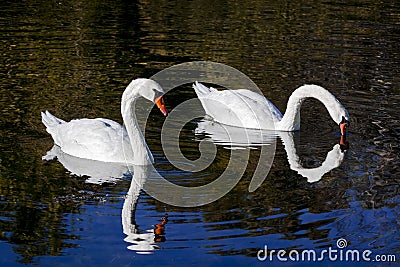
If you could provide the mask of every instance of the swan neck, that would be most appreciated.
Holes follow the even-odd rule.
[[[277,130],[286,131],[295,131],[300,129],[300,111],[301,105],[304,100],[304,98],[297,97],[292,94],[289,99],[288,101],[286,110],[281,120],[276,126]]]
[[[277,125],[277,130],[290,131],[295,131],[300,129],[300,110],[301,106],[305,99],[310,98],[314,98],[320,101],[325,106],[329,113],[332,119],[338,124],[340,123],[340,119],[342,115],[349,116],[346,110],[334,96],[330,92],[323,88],[319,86],[315,85],[304,85],[295,90],[289,98],[286,111],[282,119]]]
[[[141,96],[137,94],[133,94],[126,89],[122,97],[121,108],[121,112],[124,124],[126,128],[130,141],[132,151],[134,156],[133,161],[128,163],[139,165],[146,165],[154,163],[153,157],[145,141],[145,139],[139,127],[137,120],[136,115],[133,111],[135,107],[136,100]]]

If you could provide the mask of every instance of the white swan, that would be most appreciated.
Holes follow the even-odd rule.
[[[166,116],[167,113],[162,96],[164,92],[160,85],[154,81],[149,79],[134,79],[127,87],[122,95],[121,106],[121,112],[125,128],[118,123],[108,119],[99,118],[93,119],[79,119],[66,122],[54,116],[47,111],[41,113],[43,123],[46,127],[46,129],[52,136],[55,144],[59,146],[63,152],[76,157],[106,162],[116,162],[133,164],[138,165],[145,165],[153,163],[153,157],[145,141],[142,133],[139,128],[135,115],[132,111],[136,100],[141,96],[157,104],[162,113]]]
[[[207,115],[217,122],[228,125],[246,128],[285,131],[295,131],[300,129],[300,108],[303,101],[307,98],[312,97],[317,99],[324,104],[333,120],[340,125],[342,135],[346,134],[346,129],[348,125],[349,115],[347,111],[339,101],[327,90],[317,85],[304,85],[295,90],[289,98],[286,111],[284,115],[267,99],[263,96],[255,92],[245,89],[219,91],[213,87],[209,88],[198,82],[194,82],[193,87]]]

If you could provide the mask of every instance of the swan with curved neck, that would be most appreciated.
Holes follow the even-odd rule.
[[[150,101],[157,104],[158,107],[166,117],[167,113],[162,96],[164,91],[159,84],[152,80],[148,79],[134,79],[127,87],[122,95],[121,106],[121,113],[125,127],[114,121],[107,119],[100,118],[92,119],[78,119],[66,122],[54,116],[48,111],[41,113],[43,122],[47,130],[52,136],[55,144],[59,146],[63,152],[76,157],[106,162],[117,162],[144,165],[150,164],[154,161],[151,153],[139,128],[135,115],[132,110],[138,98],[143,97]]]
[[[246,128],[285,131],[295,131],[300,129],[300,109],[304,100],[311,97],[316,99],[323,103],[333,120],[340,126],[341,134],[345,136],[349,119],[349,115],[347,111],[339,101],[328,91],[322,87],[317,85],[304,85],[295,90],[289,98],[286,111],[284,115],[267,99],[263,96],[255,92],[246,89],[228,90],[219,91],[214,88],[209,88],[198,82],[195,82],[193,87],[205,110],[207,115],[217,122],[229,125]]]

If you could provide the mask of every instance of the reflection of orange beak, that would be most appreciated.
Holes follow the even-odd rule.
[[[164,235],[165,233],[165,226],[161,224],[157,224],[155,227],[154,233],[157,235]]]
[[[344,135],[342,135],[339,142],[340,146],[345,146],[346,144],[346,136]]]
[[[155,102],[157,106],[163,114],[165,116],[169,115],[168,114],[168,112],[165,106],[164,102],[164,98],[161,96],[162,97],[158,97],[155,101]]]
[[[341,151],[344,152],[347,150],[348,150],[349,146],[349,144],[346,140],[346,135],[342,135],[340,138],[339,144],[340,146]]]
[[[347,123],[340,123],[340,127],[341,133],[342,136],[346,135],[346,133]]]

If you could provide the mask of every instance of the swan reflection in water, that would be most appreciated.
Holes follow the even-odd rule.
[[[129,190],[126,196],[122,211],[122,217],[123,233],[128,236],[123,240],[132,244],[126,248],[135,251],[139,254],[151,254],[155,250],[161,248],[155,244],[165,241],[165,226],[168,221],[168,214],[165,215],[158,224],[154,225],[154,227],[143,232],[140,232],[135,222],[135,212],[140,192],[144,184],[150,175],[153,169],[151,165],[143,165],[139,166],[133,166],[134,173]]]
[[[88,159],[79,158],[79,157],[72,156],[62,151],[60,147],[56,145],[54,145],[51,150],[48,151],[45,156],[42,157],[43,160],[52,160],[57,159],[72,175],[83,176],[87,176],[86,182],[94,184],[113,183],[118,181],[122,179],[125,175],[130,175],[129,171],[130,167],[126,164],[121,163],[105,162]]]
[[[121,215],[122,221],[123,232],[126,236],[125,241],[131,244],[126,248],[135,251],[139,254],[150,254],[155,250],[161,248],[155,244],[165,241],[165,226],[168,221],[168,216],[167,214],[151,229],[140,231],[135,221],[135,214],[136,206],[142,187],[154,168],[150,165],[128,165],[120,163],[114,163],[104,162],[87,159],[78,158],[65,153],[55,144],[52,149],[42,158],[45,160],[50,160],[57,159],[70,173],[74,175],[87,177],[86,182],[95,184],[114,183],[120,180],[124,177],[132,177],[130,187],[125,197]],[[130,174],[133,169],[133,175]]]
[[[313,168],[304,168],[296,151],[293,132],[276,131],[272,131],[253,129],[249,129],[220,124],[208,119],[203,119],[198,124],[195,133],[197,136],[202,135],[208,136],[208,139],[217,144],[222,145],[230,149],[238,149],[246,147],[254,148],[258,146],[269,145],[279,136],[284,146],[287,156],[290,168],[306,178],[309,183],[317,182],[327,173],[340,165],[344,158],[344,153],[348,148],[348,143],[345,135],[342,135],[339,143],[334,145],[331,151],[329,151],[323,163],[319,167]]]

